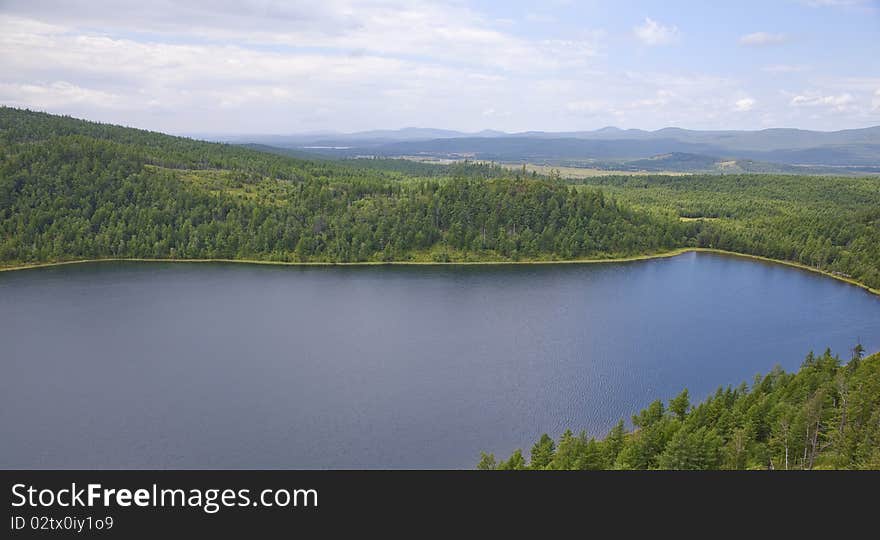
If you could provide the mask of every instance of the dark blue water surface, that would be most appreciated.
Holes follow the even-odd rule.
[[[684,387],[700,400],[720,385],[735,385],[775,366],[796,370],[807,352],[831,348],[845,358],[858,337],[869,351],[880,350],[880,299],[856,287],[790,267],[725,256],[691,253],[667,259],[626,263],[579,265],[298,268],[228,264],[99,263],[0,273],[0,468],[473,468],[482,449],[502,455],[529,445],[544,431],[557,437],[568,426],[597,436],[657,398],[669,399]]]

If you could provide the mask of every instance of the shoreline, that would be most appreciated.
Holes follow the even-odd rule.
[[[631,262],[675,257],[688,253],[709,253],[744,258],[792,267],[818,274],[861,288],[872,294],[880,296],[880,289],[875,289],[854,279],[792,261],[779,260],[766,257],[711,248],[693,248],[681,248],[662,253],[605,259],[591,259],[512,261],[467,261],[455,262],[407,261],[323,262],[303,262],[271,261],[255,259],[234,259],[218,258],[196,259],[144,258],[118,258],[82,259],[66,261],[30,263],[8,266],[0,266],[0,272],[6,272],[90,263],[113,262],[185,263],[225,263],[303,267],[360,266],[469,266],[590,264]]]

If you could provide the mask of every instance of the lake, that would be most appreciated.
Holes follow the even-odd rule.
[[[670,399],[686,386],[696,401],[723,385],[736,385],[777,365],[796,370],[810,349],[820,353],[828,346],[845,359],[858,338],[871,353],[880,349],[880,299],[859,288],[820,275],[780,265],[707,253],[689,253],[671,258],[626,263],[550,265],[303,267],[200,263],[94,263],[0,273],[0,468],[473,468],[482,449],[505,457],[518,447],[527,451],[543,431],[556,438],[567,427],[598,436],[657,398]]]

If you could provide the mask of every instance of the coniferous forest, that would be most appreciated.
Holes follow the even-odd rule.
[[[213,143],[5,107],[0,109],[0,266],[110,258],[181,259],[231,259],[313,263],[539,261],[618,258],[667,253],[686,248],[711,248],[793,262],[846,278],[875,289],[880,288],[880,180],[876,177],[827,177],[780,175],[621,176],[568,180],[555,173],[546,176],[484,162],[434,166],[402,160],[346,160],[306,159],[234,145]],[[701,403],[692,404],[686,390],[666,404],[657,400],[633,418],[631,432],[622,421],[602,441],[568,431],[556,441],[545,434],[533,447],[528,460],[519,449],[503,461],[484,453],[479,469],[547,469],[880,468],[880,356],[864,358],[859,347],[846,365],[830,353],[808,356],[798,374],[789,374],[777,369],[747,385],[723,388]]]
[[[494,455],[483,453],[478,469],[516,470],[521,469],[665,469],[688,470],[723,469],[880,469],[880,355],[862,358],[862,346],[856,346],[846,365],[829,351],[819,356],[809,353],[797,374],[786,373],[777,367],[765,376],[757,375],[750,386],[744,383],[735,388],[720,387],[702,403],[692,404],[687,389],[665,403],[659,399],[632,417],[632,431],[627,429],[622,420],[601,440],[567,431],[556,441],[545,434],[532,446],[528,461],[521,449],[497,462]]]
[[[0,265],[108,258],[247,259],[293,262],[440,262],[599,259],[656,254],[689,247],[713,248],[794,262],[846,277],[873,288],[880,288],[880,181],[875,177],[816,177],[773,175],[705,175],[590,178],[578,182],[480,163],[434,166],[398,160],[304,160],[233,145],[206,142],[6,107],[0,109]]]
[[[157,134],[8,109],[2,109],[2,161],[0,165],[0,261],[33,262],[88,258],[216,258],[332,262],[431,260],[444,262],[453,258],[495,259],[604,257],[657,252],[685,245],[697,227],[672,218],[634,211],[596,190],[580,190],[559,181],[507,174],[488,166],[461,167],[442,179],[321,161],[303,161],[227,145],[204,143]]]

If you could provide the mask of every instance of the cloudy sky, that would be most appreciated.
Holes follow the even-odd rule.
[[[787,127],[830,130],[880,125],[880,0],[741,0],[736,2],[622,1],[520,1],[325,0],[303,1],[239,0],[66,0],[0,0],[0,103],[175,133],[292,133],[312,131],[346,131],[413,126],[467,130],[583,130],[610,125],[651,129],[672,126],[700,129],[749,129]]]

